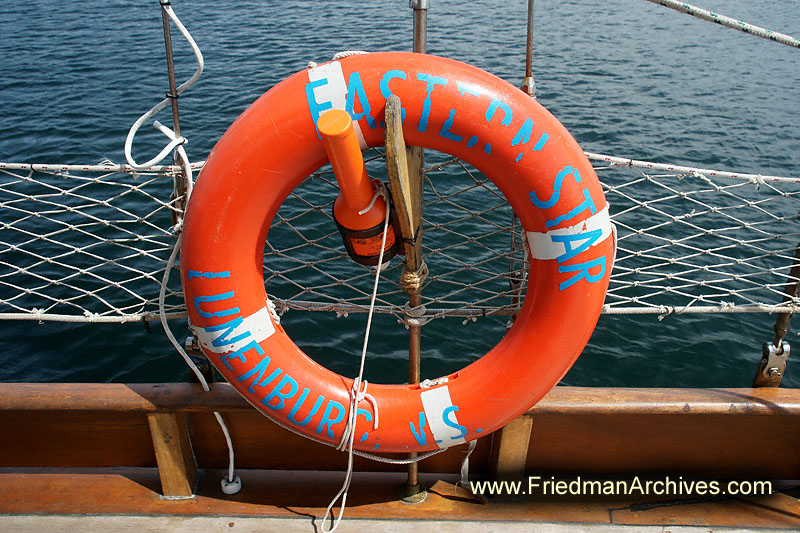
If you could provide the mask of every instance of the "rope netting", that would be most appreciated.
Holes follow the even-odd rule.
[[[604,185],[618,232],[618,250],[604,312],[617,314],[691,312],[698,313],[795,311],[799,302],[792,300],[783,302],[785,285],[799,281],[790,274],[800,239],[797,222],[800,205],[800,181],[792,178],[741,174],[642,162],[589,154]]]
[[[590,154],[603,184],[617,231],[618,249],[604,312],[610,314],[719,313],[797,311],[798,301],[783,302],[784,287],[789,279],[800,237],[796,221],[800,207],[800,180],[731,173],[654,164]],[[175,239],[172,229],[179,199],[173,197],[173,167],[137,171],[122,165],[62,166],[0,164],[0,319],[114,322],[157,319],[160,283]],[[527,274],[527,247],[524,233],[501,192],[479,172],[464,163],[436,153],[426,154],[423,248],[429,274],[422,287],[423,320],[449,316],[467,320],[490,315],[514,316],[522,302]],[[265,284],[278,310],[326,311],[341,314],[367,312],[374,271],[348,259],[330,212],[339,188],[327,167],[305,179],[286,200],[272,224],[265,250]],[[375,312],[395,314],[401,321],[422,309],[409,310],[401,282],[402,258],[395,258],[382,274]],[[176,271],[166,296],[166,310],[170,319],[186,315]],[[367,165],[371,175],[385,178],[383,155],[374,149]]]
[[[172,199],[173,180],[171,167],[154,167],[145,171],[135,171],[126,165],[106,164],[85,166],[73,165],[0,164],[0,319],[104,322],[120,322],[157,319],[159,289],[166,261],[174,244],[171,228],[177,199]],[[169,293],[166,310],[171,317],[185,314],[182,296],[177,288]]]

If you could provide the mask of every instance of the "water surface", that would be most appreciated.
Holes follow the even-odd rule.
[[[585,150],[643,159],[766,174],[797,175],[800,161],[800,51],[697,20],[641,0],[565,1],[537,1],[534,70],[539,100],[565,124]],[[0,107],[0,161],[90,163],[108,159],[121,163],[123,142],[130,124],[167,90],[159,2],[29,0],[9,4],[0,10]],[[205,53],[206,69],[199,83],[180,100],[182,127],[192,159],[203,159],[228,126],[258,96],[311,61],[323,62],[340,50],[410,50],[413,17],[406,1],[229,1],[175,1],[174,7]],[[730,315],[724,316],[638,317],[603,316],[586,351],[563,381],[575,385],[676,386],[749,386],[763,342],[771,339],[773,317],[764,315]],[[157,381],[184,379],[186,373],[157,324],[149,334],[142,325],[83,325],[2,323],[0,379],[7,381]],[[471,63],[518,85],[525,71],[525,2],[436,0],[429,14],[428,52]],[[461,354],[480,349],[502,325],[485,319],[466,326],[452,319],[426,330],[423,374],[430,378],[462,365]],[[339,319],[314,316],[297,319],[297,332],[312,332],[297,341],[304,349],[342,372],[353,368],[364,318]],[[788,34],[800,34],[800,14],[791,0],[763,2],[704,0],[701,6]],[[391,317],[382,317],[372,344],[376,359],[367,372],[371,379],[388,380],[405,374],[403,358],[404,332]],[[138,159],[148,158],[162,145],[161,135],[145,127],[135,146]],[[194,69],[189,48],[175,36],[178,78],[187,78]],[[785,385],[800,387],[800,374],[790,368]]]

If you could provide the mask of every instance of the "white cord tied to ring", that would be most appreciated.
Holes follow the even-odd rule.
[[[469,444],[460,469],[460,479],[455,485],[462,488],[485,504],[487,501],[485,497],[481,494],[473,492],[472,488],[469,482],[469,458],[475,449],[477,444],[477,440],[472,440]]]
[[[346,424],[339,444],[337,450],[342,451],[346,450],[351,440],[351,435],[354,439],[355,428],[358,406],[361,401],[368,400],[373,408],[374,415],[373,430],[377,430],[379,425],[378,407],[375,398],[371,395],[367,393],[368,381],[358,377],[354,379],[352,388],[350,390],[350,408]],[[363,382],[363,390],[360,389]]]
[[[347,51],[341,51],[337,53],[332,57],[332,61],[337,61],[346,57],[357,55],[369,54],[369,52],[361,50],[349,50]]]
[[[381,246],[370,303],[361,356],[359,372],[349,392],[350,400],[350,406],[347,423],[339,445],[337,449],[348,451],[348,463],[345,478],[341,488],[329,504],[323,517],[321,529],[323,533],[333,533],[338,527],[342,519],[349,487],[352,479],[354,451],[355,430],[358,405],[362,400],[368,400],[372,405],[374,414],[373,429],[378,429],[378,405],[374,398],[367,393],[368,382],[363,379],[364,368],[376,298],[383,264],[383,260],[390,217],[390,204],[385,186],[378,180],[374,180],[373,185],[375,193],[369,206],[359,213],[363,214],[371,209],[379,195],[384,196],[386,209]],[[325,522],[329,515],[332,515],[332,508],[341,496],[341,504],[339,512],[330,529],[325,529]],[[363,391],[360,385],[364,384]]]

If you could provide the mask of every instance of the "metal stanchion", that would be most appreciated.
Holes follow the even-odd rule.
[[[397,149],[391,164],[389,155],[390,133],[389,118],[390,104],[387,100],[387,169],[392,183],[392,172],[399,176],[404,176],[401,180],[404,184],[396,186],[392,184],[394,197],[403,196],[405,206],[402,210],[396,203],[399,220],[406,219],[406,228],[401,224],[406,254],[406,262],[403,274],[404,289],[409,293],[409,309],[406,317],[409,329],[409,384],[420,383],[421,324],[419,314],[421,307],[421,286],[425,270],[421,252],[422,182],[421,170],[424,159],[424,150],[420,147],[406,147],[403,139],[400,118],[400,100],[391,105],[396,105],[396,120],[391,133],[392,139],[400,141],[394,143]],[[414,12],[413,30],[414,34],[413,49],[414,53],[427,53],[427,11],[429,7],[429,0],[410,0],[410,6]],[[428,496],[425,489],[419,482],[417,461],[408,465],[408,480],[403,489],[403,501],[411,503],[423,501]],[[401,170],[397,172],[388,170],[390,166]],[[409,458],[416,459],[417,453],[410,453]]]
[[[180,137],[181,133],[178,106],[178,96],[173,57],[173,52],[170,27],[170,18],[166,8],[171,5],[169,0],[160,0],[166,57],[167,66],[169,81],[169,91],[166,96],[170,98],[173,123],[173,127],[176,137]],[[176,170],[173,177],[174,185],[174,190],[171,200],[174,201],[181,199],[174,205],[175,209],[172,213],[173,221],[173,225],[177,224],[178,220],[178,213],[185,210],[185,200],[186,189],[182,170]],[[180,168],[178,161],[177,154],[173,154],[173,161],[176,168]]]
[[[535,98],[535,86],[532,69],[533,43],[534,17],[534,0],[528,0],[528,13],[527,28],[526,51],[526,64],[525,77],[523,82],[522,89],[524,91],[530,96]]]
[[[417,53],[426,53],[427,43],[427,11],[429,7],[429,0],[410,0],[410,6],[414,11],[414,23],[413,27],[414,37],[414,46],[413,51]]]

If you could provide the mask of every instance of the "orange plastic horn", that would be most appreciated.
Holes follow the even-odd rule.
[[[330,110],[322,115],[319,119],[317,125],[321,138],[341,191],[342,200],[347,204],[346,208],[356,212],[362,210],[368,206],[374,194],[355,132],[349,113],[343,110]]]
[[[375,192],[369,178],[350,114],[343,110],[329,110],[318,119],[317,126],[323,145],[340,188],[340,194],[334,202],[333,215],[342,236],[344,244],[351,258],[362,264],[371,265],[377,264],[382,239],[384,222],[386,215],[386,203],[382,197],[378,197],[370,209],[360,214],[372,201]],[[397,249],[394,228],[390,225],[388,229],[383,260],[386,261],[396,254]]]

